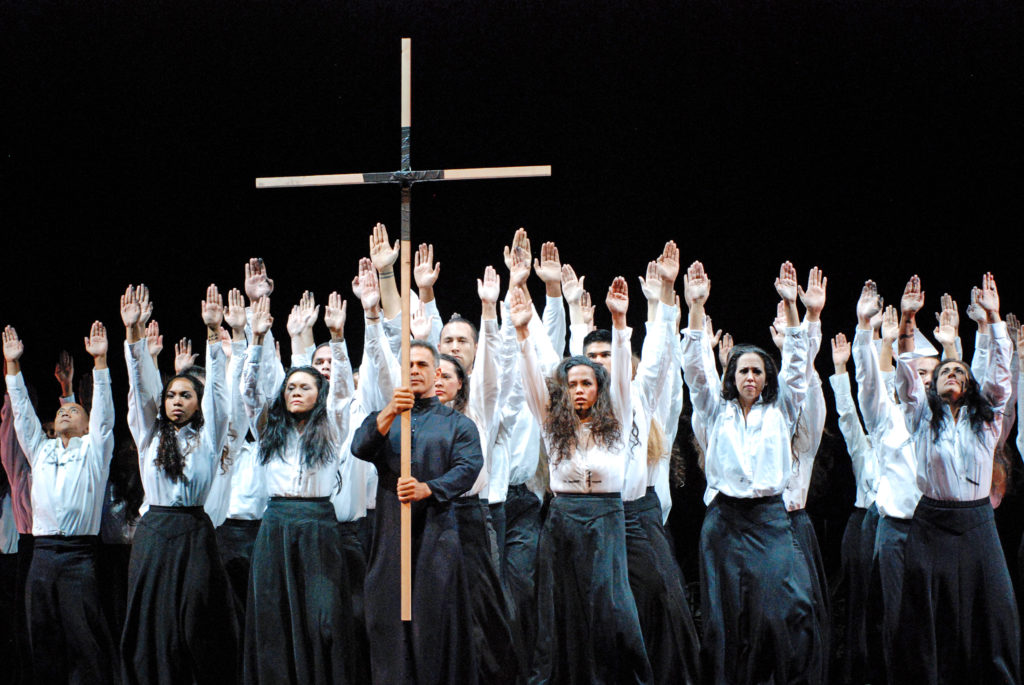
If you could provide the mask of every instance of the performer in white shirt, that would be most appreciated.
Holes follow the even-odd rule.
[[[1013,587],[999,540],[989,499],[994,451],[1001,434],[1004,408],[1011,394],[1010,365],[1011,345],[999,313],[1000,303],[994,276],[985,273],[978,302],[986,312],[992,340],[987,368],[981,386],[965,362],[946,359],[935,368],[927,391],[910,362],[912,338],[901,332],[896,386],[907,427],[913,436],[917,457],[918,482],[922,492],[906,542],[906,565],[899,619],[895,633],[893,683],[983,682],[988,683],[1020,683],[1020,627]],[[901,330],[912,329],[925,297],[916,275],[908,283],[901,301]]]
[[[238,628],[228,579],[218,553],[213,526],[203,507],[226,444],[230,410],[224,355],[219,338],[224,303],[215,285],[210,285],[202,305],[202,318],[207,330],[206,388],[190,374],[172,376],[158,397],[153,393],[152,362],[140,322],[142,289],[129,287],[121,299],[121,316],[126,328],[125,350],[129,376],[128,425],[139,451],[139,467],[148,508],[139,522],[132,546],[125,628],[120,642],[124,683],[233,682],[237,671]]]
[[[797,544],[781,496],[792,469],[791,442],[806,391],[807,332],[800,328],[796,307],[797,287],[795,271],[789,262],[783,264],[774,286],[786,304],[786,338],[783,355],[785,365],[779,374],[766,352],[750,345],[733,347],[723,379],[719,380],[704,327],[704,307],[711,283],[699,261],[687,270],[684,298],[689,307],[688,327],[683,336],[684,369],[694,408],[707,435],[705,469],[708,482],[708,498],[717,491],[708,508],[701,533],[702,603],[704,622],[703,649],[705,678],[711,682],[822,682],[822,646],[819,641],[808,566],[804,555],[795,552]]]
[[[246,612],[244,672],[245,683],[329,683],[354,682],[367,655],[356,653],[347,567],[342,556],[340,533],[330,495],[340,487],[340,467],[346,456],[339,451],[348,436],[351,395],[351,369],[343,336],[346,306],[338,294],[332,293],[324,317],[331,334],[332,372],[330,382],[311,367],[290,368],[269,409],[260,436],[259,463],[270,499],[255,543]],[[266,403],[261,394],[260,378],[264,338],[272,323],[266,296],[253,305],[252,338],[243,375],[243,400],[251,423],[256,421]]]
[[[31,404],[20,369],[24,345],[10,325],[2,333],[8,387],[13,405],[13,416],[18,439],[33,472],[32,489],[34,552],[27,582],[26,597],[31,653],[36,683],[110,683],[116,678],[116,648],[101,607],[97,563],[101,508],[113,450],[114,411],[107,360],[108,342],[103,323],[94,322],[84,346],[94,360],[92,414],[78,403],[62,404],[53,423],[56,437],[48,440]]]
[[[537,576],[538,631],[530,681],[540,682],[589,682],[652,683],[651,667],[645,649],[635,602],[628,583],[622,491],[629,452],[629,427],[632,418],[630,383],[631,376],[630,329],[625,325],[629,291],[621,276],[610,287],[606,301],[613,320],[612,374],[588,359],[574,356],[558,365],[549,384],[542,373],[529,340],[532,311],[524,290],[512,293],[511,316],[519,342],[522,379],[528,407],[540,424],[549,461],[550,487],[554,496],[541,536]]]

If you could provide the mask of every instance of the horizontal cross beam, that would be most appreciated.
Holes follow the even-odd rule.
[[[407,185],[418,182],[449,180],[476,180],[551,176],[551,165],[453,169],[367,173],[358,173],[256,178],[256,188],[302,187],[391,183]]]

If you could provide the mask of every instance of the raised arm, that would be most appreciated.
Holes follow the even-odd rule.
[[[982,392],[992,404],[995,411],[1001,413],[1011,394],[1010,363],[1011,345],[1007,334],[1006,325],[1000,317],[1000,300],[994,276],[990,273],[985,273],[978,304],[986,311],[991,339],[991,346],[989,367],[981,387]]]
[[[785,303],[786,333],[782,353],[782,366],[779,373],[779,406],[787,416],[791,427],[795,430],[798,417],[806,395],[808,385],[807,372],[808,342],[806,331],[800,327],[796,303],[798,288],[795,267],[788,261],[781,265],[779,275],[775,280],[775,288],[777,293]]]
[[[64,400],[74,401],[73,379],[74,377],[74,365],[73,358],[69,352],[62,350],[59,355],[55,370],[55,376],[61,388],[61,393],[60,397],[63,404]]]
[[[923,308],[925,294],[921,287],[919,276],[915,275],[907,282],[901,301],[899,339],[898,351],[901,355],[914,351],[914,340],[916,328],[916,315]]]
[[[139,303],[141,292],[129,285],[121,297],[120,308],[122,321],[125,326],[125,352],[129,382],[128,405],[128,419],[129,429],[141,455],[144,454],[148,441],[152,436],[159,410],[159,388],[147,367],[154,369],[146,347],[147,343],[140,326],[141,308]]]
[[[220,339],[220,334],[224,311],[223,300],[216,285],[212,284],[207,288],[206,297],[201,304],[202,318],[207,330],[207,349],[206,354],[207,378],[202,403],[204,422],[203,430],[218,456],[226,443],[229,424],[231,415],[230,398],[227,387],[226,362]]]
[[[40,449],[46,439],[39,420],[33,408],[21,373],[20,360],[24,351],[24,345],[14,328],[7,325],[2,333],[3,349],[6,366],[6,381],[12,404],[14,424],[18,441],[31,466],[35,468],[37,457],[40,453]]]
[[[381,223],[377,223],[372,230],[369,243],[371,261],[378,274],[380,282],[381,301],[384,319],[389,320],[401,314],[401,300],[396,282],[394,267],[400,252],[398,239],[391,246],[386,227]]]
[[[484,271],[483,278],[477,280],[477,288],[481,303],[481,311],[480,342],[477,347],[477,353],[472,380],[470,384],[469,405],[471,411],[485,427],[487,434],[480,434],[481,445],[489,445],[493,439],[493,432],[497,425],[500,410],[499,399],[500,394],[498,358],[499,340],[496,306],[500,291],[499,277],[493,267],[489,266]]]
[[[705,426],[716,412],[720,397],[721,382],[715,369],[709,341],[704,328],[705,304],[710,292],[710,280],[700,262],[695,262],[690,265],[684,278],[684,300],[688,306],[687,329],[683,332],[682,347],[684,378],[690,392],[695,414],[701,416]]]
[[[874,457],[865,432],[861,424],[853,398],[847,366],[851,353],[851,345],[844,334],[840,333],[832,339],[832,355],[835,371],[830,380],[834,393],[839,426],[852,461],[855,476],[859,476],[867,460]]]
[[[924,386],[917,372],[912,357],[915,346],[914,340],[916,327],[915,318],[918,311],[923,307],[924,295],[919,278],[915,275],[908,282],[901,300],[901,307],[899,327],[899,341],[898,345],[900,356],[896,371],[896,388],[902,411],[908,422],[908,429],[913,433],[924,418],[928,412]]]
[[[93,377],[93,392],[90,417],[89,439],[107,464],[112,459],[114,446],[113,430],[115,417],[107,358],[109,347],[106,329],[100,321],[95,321],[91,326],[89,335],[84,339],[85,349],[94,360]]]
[[[628,287],[626,279],[620,276],[615,278],[609,288],[606,298],[606,304],[612,319],[612,344],[611,375],[610,384],[612,404],[624,429],[629,426],[632,420],[631,394],[632,366],[632,353],[630,345],[631,330],[627,325],[627,316],[629,300]]]
[[[543,324],[547,335],[553,347],[560,356],[564,352],[566,341],[566,320],[562,294],[562,267],[558,250],[554,242],[545,242],[541,248],[541,256],[539,260],[534,260],[534,270],[545,286],[545,303],[542,315]]]
[[[941,297],[941,311],[936,314],[937,325],[933,332],[936,341],[940,343],[943,353],[943,359],[959,360],[962,356],[959,344],[958,328],[959,322],[958,307],[948,292]]]
[[[270,314],[270,299],[264,296],[252,304],[252,338],[243,369],[241,385],[241,398],[253,432],[258,435],[256,423],[269,397],[264,390],[264,386],[261,382],[263,357],[266,352],[264,340],[273,322],[273,318]]]
[[[578,277],[570,264],[563,264],[561,274],[561,280],[562,292],[569,310],[569,328],[570,332],[569,347],[569,355],[576,356],[582,354],[583,340],[589,330],[584,318],[584,313],[582,304],[585,276]]]
[[[520,369],[522,385],[527,405],[539,423],[543,425],[546,420],[550,399],[545,379],[540,369],[530,337],[529,325],[533,312],[525,294],[519,287],[512,291],[510,305],[510,319],[515,329],[520,351]]]
[[[331,335],[330,348],[332,357],[330,385],[328,399],[328,411],[334,419],[334,428],[339,445],[346,440],[349,429],[348,420],[351,413],[349,409],[354,393],[354,384],[351,364],[344,338],[344,328],[347,312],[347,304],[337,292],[332,292],[329,297],[324,319]],[[343,462],[348,455],[340,455]]]

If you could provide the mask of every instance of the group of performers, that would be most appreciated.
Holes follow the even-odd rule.
[[[966,313],[979,324],[972,362],[962,361],[957,304],[943,296],[935,349],[916,327],[925,296],[915,275],[895,307],[886,307],[870,280],[856,303],[857,328],[851,342],[841,332],[831,341],[835,406],[856,479],[856,501],[842,542],[844,629],[834,631],[833,599],[806,503],[828,410],[816,365],[828,279],[815,267],[802,287],[789,261],[774,281],[776,354],[715,332],[705,310],[712,282],[699,261],[681,271],[678,247],[670,240],[639,280],[648,315],[638,357],[627,317],[631,297],[625,278],[615,278],[604,297],[612,327],[599,330],[584,282],[547,242],[535,257],[523,228],[504,251],[508,288],[492,266],[479,278],[480,326],[456,314],[442,322],[433,291],[441,271],[428,244],[416,251],[408,385],[402,385],[400,303],[394,266],[400,250],[378,223],[351,286],[363,312],[362,361],[354,367],[345,338],[353,327],[345,298],[332,292],[322,310],[330,340],[317,344],[313,332],[321,310],[308,292],[286,317],[291,359],[286,369],[273,334],[273,284],[261,259],[245,263],[244,290],[208,287],[200,312],[208,337],[202,364],[186,338],[176,345],[173,375],[159,370],[163,342],[147,286],[129,286],[121,296],[131,444],[115,446],[115,410],[108,363],[111,336],[97,320],[83,342],[94,363],[87,396],[72,393],[68,358],[58,364],[62,403],[50,428],[40,422],[20,367],[25,345],[11,325],[2,331],[7,390],[0,427],[0,574],[8,604],[0,634],[7,682],[66,683],[736,683],[1020,683],[1020,628],[1013,587],[992,517],[993,469],[1014,422],[1024,335],[1002,320],[995,279],[986,273]],[[693,435],[708,484],[700,548],[699,630],[667,530],[673,449],[687,394]],[[412,507],[412,621],[400,620],[401,504]],[[412,477],[401,477],[401,414],[410,414]],[[540,315],[526,287],[532,273],[544,283],[545,299]],[[858,386],[856,403],[847,367],[852,356]],[[133,477],[145,496],[131,497]]]

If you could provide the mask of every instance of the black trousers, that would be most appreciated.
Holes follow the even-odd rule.
[[[371,674],[369,664],[370,649],[366,627],[364,583],[367,569],[366,558],[359,535],[363,525],[363,518],[355,521],[338,522],[341,550],[347,571],[352,609],[352,635],[355,660],[351,669],[355,683],[371,683]]]
[[[866,561],[862,552],[861,537],[863,522],[869,510],[856,507],[848,519],[841,544],[841,569],[839,579],[835,586],[833,600],[833,639],[832,682],[841,685],[861,684],[868,682],[866,668],[867,652],[865,624],[865,602],[867,590],[867,573],[870,569],[870,556]]]
[[[353,631],[353,617],[347,565],[342,550],[341,531],[329,498],[287,498],[271,497],[255,543],[245,619],[244,682],[251,685],[332,683],[342,685],[355,683],[354,672],[358,658]]]
[[[455,499],[453,505],[457,523],[472,611],[473,637],[481,683],[510,684],[517,682],[520,666],[517,636],[514,634],[512,618],[506,602],[505,593],[492,556],[486,520],[486,506],[477,496]]]
[[[629,581],[636,605],[645,646],[655,683],[700,683],[699,654],[699,642],[687,601],[682,574],[673,556],[661,523],[661,510],[658,498],[652,487],[641,499],[624,502],[626,541]]]
[[[27,583],[34,547],[34,536],[30,534],[19,534],[16,574],[16,609],[15,620],[17,645],[19,656],[18,666],[20,673],[20,682],[28,684],[34,682],[29,634],[29,623],[26,608],[26,593]]]
[[[902,656],[893,654],[893,641],[899,616],[904,577],[905,555],[905,544],[911,525],[911,521],[884,516],[878,518],[869,583],[866,612],[869,677],[872,683],[891,683],[893,660]]]
[[[504,538],[502,574],[516,618],[523,652],[525,667],[529,669],[534,651],[537,629],[536,579],[541,522],[541,503],[538,497],[523,484],[509,486],[503,509],[504,517],[503,535],[495,525],[500,540]]]
[[[940,501],[923,496],[915,511],[906,542],[906,562],[901,605],[894,641],[893,682],[934,685],[973,682],[991,684],[1020,683],[1020,627],[1013,587],[994,521],[994,515],[988,498],[968,502]]]
[[[259,519],[252,520],[227,518],[222,525],[216,529],[217,545],[219,553],[230,583],[237,613],[239,626],[244,625],[244,618],[253,549],[261,523]]]
[[[635,602],[629,585],[623,504],[619,493],[563,494],[553,497],[540,540],[537,583],[538,629],[530,683],[599,683],[611,685],[653,682]]]
[[[811,577],[811,586],[822,650],[822,667],[823,679],[827,681],[829,670],[829,659],[831,647],[831,607],[828,581],[825,571],[819,544],[813,524],[805,508],[788,512],[796,540],[805,558]]]
[[[114,682],[116,661],[114,644],[101,605],[97,574],[97,551],[99,543],[97,536],[36,536],[33,557],[28,576],[26,601],[29,620],[29,633],[35,681],[40,684],[87,683],[101,684]]]
[[[0,554],[0,663],[9,682],[16,685],[20,682],[20,657],[18,647],[18,604],[24,604],[23,597],[18,595],[17,574],[18,557],[16,552],[9,554]]]
[[[121,639],[122,668],[126,685],[144,684],[171,685],[186,683],[226,685],[236,680],[239,633],[229,582],[218,552],[213,526],[202,507],[170,507],[153,505],[140,520],[134,537],[129,572],[129,585],[125,627]]]
[[[702,600],[704,631],[702,647],[704,681],[708,683],[801,683],[816,684],[822,682],[822,649],[817,628],[810,570],[794,536],[789,518],[780,496],[744,499],[729,497],[719,493],[707,509],[701,534],[700,549]]]
[[[101,541],[98,552],[98,573],[101,603],[112,635],[118,641],[123,631],[127,607],[128,577],[131,553],[131,544],[108,544]],[[120,675],[120,666],[118,666],[118,675]]]

